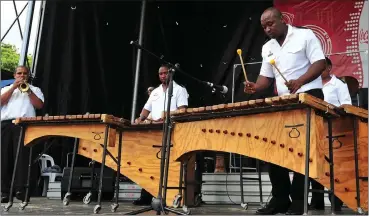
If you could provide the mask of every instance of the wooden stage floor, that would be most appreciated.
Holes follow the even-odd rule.
[[[45,198],[37,197],[33,197],[30,204],[22,211],[18,209],[19,203],[18,199],[14,199],[13,207],[8,212],[4,212],[2,207],[0,215],[93,215],[94,202],[92,202],[88,205],[83,204],[81,201],[71,201],[68,206],[64,206],[60,200],[52,200]],[[259,206],[250,206],[248,210],[242,209],[240,205],[202,205],[199,207],[191,208],[191,215],[253,215],[258,207]],[[119,202],[120,206],[114,214],[110,210],[110,202],[103,202],[101,211],[98,215],[121,215],[130,211],[142,209],[142,206],[135,206],[130,203],[132,202]],[[331,212],[328,206],[325,211],[310,211],[309,215],[330,215]],[[347,208],[343,208],[341,212],[337,212],[336,214],[345,215],[352,215],[356,213]],[[146,214],[155,215],[154,211],[145,213]],[[183,210],[180,208],[176,210]],[[6,204],[2,204],[3,207]]]

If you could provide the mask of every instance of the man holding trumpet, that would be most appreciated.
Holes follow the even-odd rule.
[[[44,96],[42,92],[39,88],[26,83],[29,76],[29,69],[24,66],[18,66],[14,73],[15,80],[13,84],[5,87],[1,89],[1,202],[5,203],[9,201],[9,192],[14,163],[20,132],[20,127],[12,122],[15,119],[21,117],[36,117],[35,109],[42,109],[44,101]],[[26,178],[27,168],[28,149],[21,144],[20,153],[18,159],[18,167],[15,182],[15,195],[17,199],[24,201],[24,187]]]
[[[305,92],[323,100],[324,98],[322,87],[323,87],[321,75],[325,68],[325,57],[320,42],[310,29],[295,27],[286,24],[283,19],[282,14],[278,9],[272,7],[265,10],[261,17],[261,24],[265,32],[271,39],[262,48],[262,56],[263,60],[259,76],[256,83],[246,80],[244,90],[245,93],[252,94],[256,92],[261,91],[269,87],[275,78],[278,96]],[[270,163],[269,172],[270,180],[272,184],[272,198],[266,207],[261,209],[257,210],[256,214],[275,214],[279,213],[294,214],[303,214],[304,186],[304,175],[295,172],[291,186],[289,175],[289,170]],[[290,195],[292,203],[289,198]]]

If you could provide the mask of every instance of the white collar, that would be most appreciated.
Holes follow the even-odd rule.
[[[291,25],[287,24],[288,30],[286,37],[282,45],[283,46],[286,42],[287,44],[288,39],[293,35],[294,31],[294,29]]]
[[[323,85],[336,85],[336,81],[337,79],[335,75],[331,75],[331,79],[326,83]]]
[[[293,36],[294,31],[294,27],[288,24],[287,25],[288,29],[287,34],[284,41],[282,45],[280,45],[276,39],[272,39],[274,43],[278,44],[280,47],[283,47],[288,41],[291,36]]]
[[[177,87],[178,85],[173,79],[173,88]],[[163,89],[162,84],[159,85],[161,86],[159,86],[162,91]],[[169,84],[167,88],[168,89],[169,88]]]

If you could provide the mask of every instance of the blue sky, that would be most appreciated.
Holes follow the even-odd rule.
[[[17,16],[14,9],[13,1],[1,1],[1,24],[0,22],[1,30],[1,39]],[[36,2],[34,11],[32,27],[30,40],[29,45],[28,53],[32,55],[34,50],[35,44],[35,40],[37,32],[37,27],[39,16],[41,1],[34,1]],[[15,23],[12,28],[2,42],[12,44],[16,46],[20,53],[22,45],[22,40],[20,35],[19,28],[17,23]],[[24,36],[24,31],[26,18],[28,10],[28,5],[20,17],[20,22],[22,30]],[[23,8],[27,3],[27,1],[15,1],[17,8],[19,14]]]

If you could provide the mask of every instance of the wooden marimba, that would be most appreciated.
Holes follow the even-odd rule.
[[[349,207],[358,211],[358,206],[367,211],[367,153],[361,149],[367,149],[367,111],[349,106],[343,107],[345,111],[341,111],[332,105],[306,94],[277,97],[204,107],[182,109],[170,114],[173,124],[171,156],[168,172],[168,187],[174,187],[180,185],[180,161],[185,160],[191,152],[204,150],[230,152],[243,155],[279,165],[303,174],[309,173],[309,177],[313,178],[329,189],[334,182],[334,192]],[[87,119],[82,116],[68,117],[38,117],[31,119],[18,118],[17,123],[25,128],[24,144],[30,146],[31,142],[41,137],[50,136],[66,136],[79,138],[78,153],[119,171],[138,184],[143,188],[155,196],[158,192],[160,169],[160,161],[157,156],[159,149],[153,147],[162,144],[162,123],[131,125],[126,121],[109,115],[97,115],[95,119]],[[177,193],[168,189],[166,203],[170,204]],[[330,171],[329,158],[333,158],[334,164],[334,172]],[[116,165],[117,157],[121,150],[121,167]],[[119,149],[119,130],[122,134],[122,145]],[[105,155],[101,143],[106,140],[106,150]],[[358,154],[354,152],[354,142],[356,138]],[[329,121],[333,126],[331,134],[328,129]],[[334,158],[329,152],[329,140]],[[104,163],[106,152],[110,153],[111,157],[107,157]],[[355,163],[357,168],[359,174],[355,175]],[[357,123],[348,124],[351,120]],[[325,137],[330,134],[330,140]]]
[[[115,169],[118,170],[115,187],[116,191],[116,196],[118,196],[120,168],[119,170],[121,159],[122,129],[130,125],[127,120],[104,114],[87,114],[85,115],[49,116],[44,116],[19,118],[15,120],[15,124],[21,125],[21,131],[18,146],[18,150],[15,161],[17,165],[20,143],[31,146],[29,159],[27,185],[25,201],[21,204],[20,209],[24,209],[28,205],[29,191],[29,183],[32,152],[32,147],[31,142],[41,137],[58,136],[74,137],[75,139],[72,162],[69,179],[68,191],[63,200],[64,205],[69,204],[71,194],[70,191],[75,157],[77,150],[78,140],[85,142],[89,142],[99,146],[102,151],[100,157],[102,165],[100,173],[98,203],[95,207],[94,211],[97,212],[101,210],[101,196],[102,182],[106,157],[107,153],[115,161]],[[117,158],[113,157],[107,149],[108,147],[115,147],[116,141],[118,144]],[[8,211],[13,203],[12,191],[11,193],[9,202],[3,210]],[[14,166],[11,187],[12,190],[17,166]],[[112,210],[115,211],[118,206],[118,198],[112,206]]]
[[[353,106],[345,106],[343,111],[334,106],[307,94],[300,94],[247,101],[230,104],[224,104],[205,107],[183,109],[172,113],[172,119],[175,123],[172,139],[173,145],[172,159],[179,159],[183,155],[190,152],[204,150],[230,152],[251,157],[278,165],[303,174],[307,173],[304,183],[308,183],[308,176],[323,184],[327,188],[332,188],[332,192],[338,196],[347,206],[356,211],[362,208],[367,211],[367,171],[367,144],[367,111],[359,108],[353,110]],[[307,212],[307,206],[308,184],[305,184],[305,212]],[[358,170],[359,176],[355,175],[355,164],[361,164]],[[358,154],[354,153],[355,139],[358,143]],[[356,133],[353,127],[352,119],[356,119]],[[328,130],[330,121],[333,130]],[[330,146],[332,151],[328,151]]]
[[[131,125],[129,121],[106,114],[92,114],[88,115],[47,116],[41,116],[30,118],[18,118],[15,123],[20,125],[23,129],[22,141],[24,145],[30,147],[42,138],[46,138],[55,136],[74,137],[79,142],[75,144],[73,155],[77,153],[100,163],[118,171],[118,176],[121,173],[139,185],[153,195],[156,196],[158,192],[159,179],[160,173],[160,160],[158,156],[159,148],[162,142],[162,123],[156,123]],[[168,187],[178,187],[180,174],[180,162],[173,161],[169,170]],[[168,190],[166,203],[171,204],[178,192],[174,190]],[[70,186],[66,195],[62,201],[66,205],[69,203],[70,191]],[[94,208],[94,212],[98,212],[101,208],[100,197],[98,203]],[[101,190],[103,170],[101,168],[99,187]],[[118,198],[112,206],[114,212],[118,206]],[[119,188],[115,189],[115,196],[118,197]],[[116,188],[120,181],[116,180]],[[22,205],[23,210],[28,203]],[[9,204],[6,211],[12,206]],[[74,159],[72,159],[72,168],[74,163]],[[72,174],[68,176],[72,178]]]

